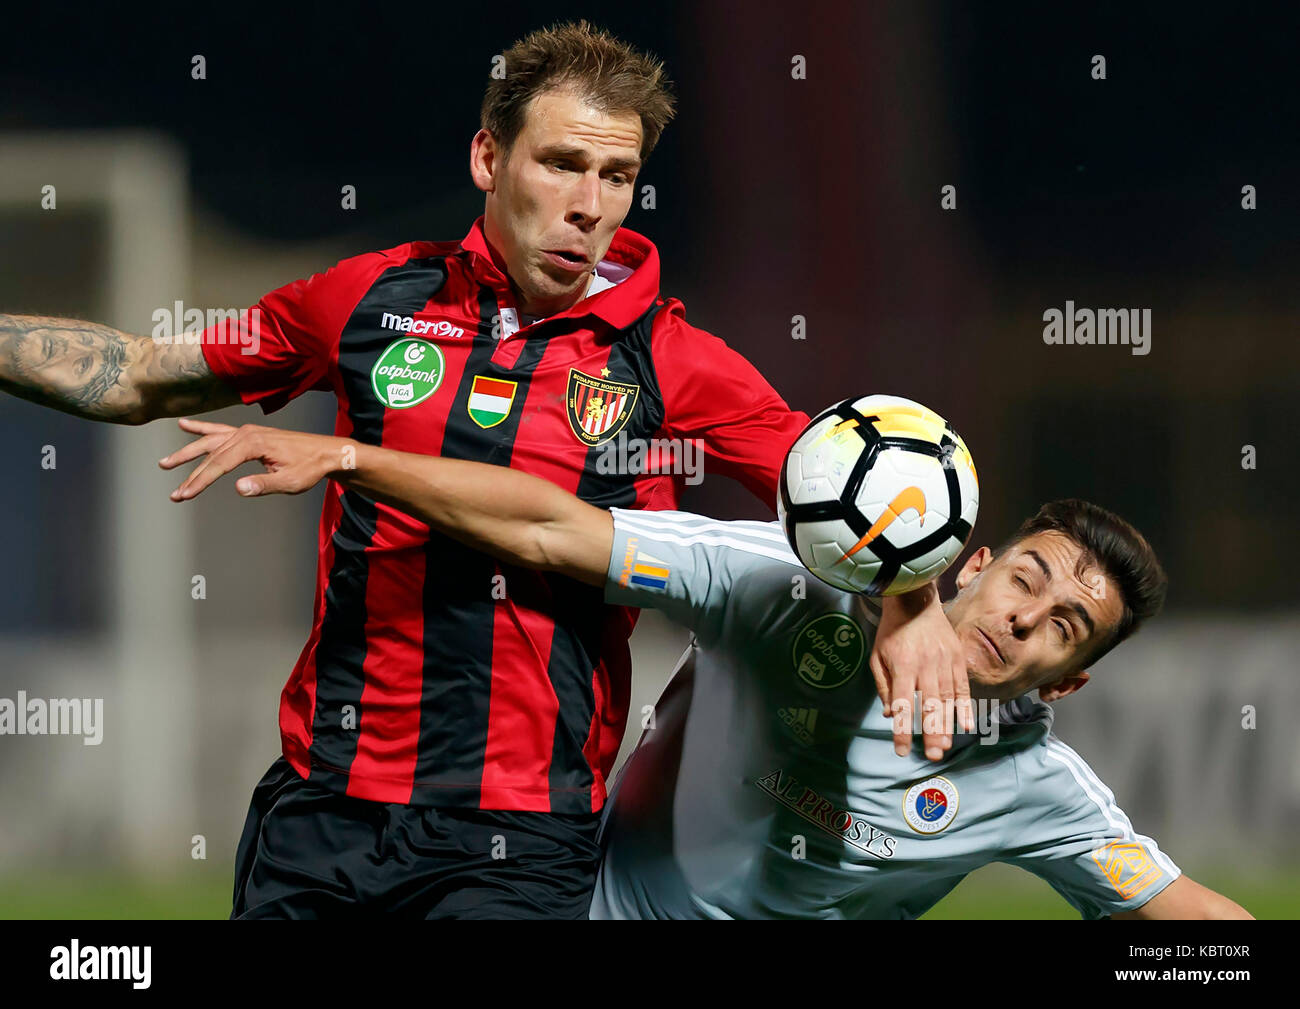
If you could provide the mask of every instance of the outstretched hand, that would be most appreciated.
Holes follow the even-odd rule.
[[[933,584],[903,596],[882,599],[882,615],[869,664],[877,686],[885,716],[892,718],[895,749],[900,756],[911,752],[914,692],[920,691],[924,748],[927,759],[938,762],[952,745],[955,725],[968,732],[976,731],[966,664],[960,641],[944,613]]]
[[[252,424],[239,427],[185,418],[178,420],[182,430],[201,436],[159,461],[160,468],[169,470],[195,459],[207,456],[169,496],[175,502],[192,499],[221,477],[247,462],[256,460],[264,465],[266,473],[241,477],[236,482],[236,491],[245,498],[267,494],[296,494],[305,491],[335,471],[354,468],[356,444],[347,439],[270,428]]]

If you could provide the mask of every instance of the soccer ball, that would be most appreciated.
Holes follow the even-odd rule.
[[[959,435],[936,413],[913,401],[894,396],[876,395],[843,401],[817,416],[795,441],[786,458],[780,483],[778,517],[795,554],[819,579],[837,588],[873,595],[894,595],[910,591],[936,578],[959,556],[972,532],[978,509],[978,480],[971,455]]]

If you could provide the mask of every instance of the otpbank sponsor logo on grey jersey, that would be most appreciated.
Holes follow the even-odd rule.
[[[820,689],[833,689],[844,685],[857,673],[866,655],[865,638],[861,629],[853,619],[841,613],[828,613],[812,619],[799,629],[795,639],[793,657],[796,673],[803,682]]]

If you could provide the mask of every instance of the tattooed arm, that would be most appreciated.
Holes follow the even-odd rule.
[[[157,418],[212,410],[241,402],[237,393],[211,372],[198,344],[158,344],[150,337],[127,334],[101,324],[60,318],[0,314],[0,390],[45,406],[90,419],[126,424],[141,424]]]

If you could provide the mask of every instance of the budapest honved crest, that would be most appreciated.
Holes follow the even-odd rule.
[[[640,385],[615,382],[585,374],[575,369],[570,369],[567,393],[568,418],[575,435],[586,445],[595,446],[615,436],[626,423],[637,401],[640,389]]]

